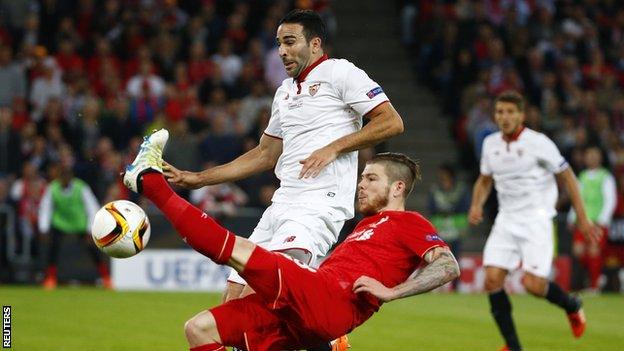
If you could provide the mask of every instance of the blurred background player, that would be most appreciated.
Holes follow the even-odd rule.
[[[616,205],[617,193],[615,180],[611,172],[602,165],[602,151],[597,146],[591,146],[584,151],[584,161],[585,169],[578,174],[581,196],[589,219],[601,227],[603,234],[598,242],[588,240],[578,228],[574,230],[573,254],[586,271],[589,279],[588,290],[592,292],[599,292],[599,282],[603,265],[603,251],[607,242],[609,228],[611,224]],[[571,223],[575,220],[575,213],[571,211]]]
[[[456,177],[455,171],[451,165],[447,164],[443,164],[438,167],[436,184],[430,189],[428,203],[428,208],[431,221],[438,231],[438,233],[449,246],[454,256],[459,260],[461,251],[461,243],[468,227],[467,215],[470,204],[470,195],[468,189],[464,183]],[[452,286],[453,291],[457,288],[457,280],[454,280]]]
[[[558,194],[555,176],[564,183],[578,217],[578,230],[592,240],[597,240],[601,233],[588,217],[583,204],[575,175],[552,141],[543,134],[524,127],[525,111],[524,98],[515,91],[501,93],[496,99],[494,106],[494,117],[500,131],[490,135],[484,141],[481,158],[480,174],[474,186],[469,214],[469,222],[476,225],[483,220],[483,206],[494,184],[498,195],[499,211],[484,249],[483,261],[486,271],[485,288],[488,294],[492,314],[506,343],[503,350],[518,351],[522,349],[516,332],[511,313],[511,304],[504,288],[505,277],[520,265],[523,271],[522,284],[528,292],[537,297],[544,298],[566,311],[575,338],[581,337],[585,328],[585,318],[580,299],[565,293],[556,283],[548,281],[554,253],[552,217],[556,214],[555,205]]]
[[[74,161],[73,151],[67,144],[60,148],[59,160],[60,164],[60,175],[50,183],[43,195],[41,200],[38,226],[42,235],[49,237],[50,246],[49,247],[48,262],[43,283],[44,289],[54,289],[57,285],[57,270],[62,240],[68,236],[78,237],[84,247],[89,253],[96,264],[102,279],[103,286],[108,289],[113,288],[107,265],[92,240],[90,233],[90,226],[95,215],[100,206],[90,187],[81,179],[74,177],[73,171]]]
[[[225,351],[224,345],[260,351],[294,349],[316,345],[324,340],[342,335],[363,323],[377,311],[383,303],[429,291],[459,276],[459,267],[451,252],[428,221],[416,212],[405,211],[405,201],[420,175],[419,166],[405,155],[389,153],[376,155],[367,165],[358,186],[358,211],[367,216],[345,240],[317,270],[287,255],[268,251],[218,225],[213,219],[181,198],[170,188],[162,174],[162,152],[168,138],[167,130],[158,130],[146,138],[136,159],[125,169],[124,182],[130,189],[147,197],[164,213],[186,243],[218,264],[227,264],[241,274],[254,289],[254,293],[199,313],[185,324],[185,332],[191,351]],[[420,266],[420,270],[411,278],[412,273]]]

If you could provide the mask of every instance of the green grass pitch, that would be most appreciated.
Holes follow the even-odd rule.
[[[0,287],[0,303],[12,306],[12,351],[130,351],[187,350],[183,332],[184,321],[198,312],[217,303],[220,299],[219,294],[147,292],[114,292],[88,288],[63,288],[52,292],[30,287],[5,287]],[[406,350],[447,350],[476,351],[498,350],[502,344],[488,311],[487,298],[483,295],[427,294],[386,304],[373,318],[349,335],[353,351]],[[624,299],[621,295],[585,296],[585,306],[589,323],[586,335],[577,341],[572,337],[563,313],[546,302],[527,296],[512,296],[516,325],[526,351],[615,351],[624,350]]]

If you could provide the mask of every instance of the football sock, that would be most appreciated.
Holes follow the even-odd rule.
[[[56,278],[57,272],[57,267],[54,265],[50,265],[52,266],[48,266],[48,267],[46,270],[46,277]]]
[[[521,348],[512,317],[512,307],[507,294],[503,288],[499,291],[489,294],[489,300],[492,314],[504,339],[505,339],[506,344],[510,351],[521,351]]]
[[[580,309],[581,305],[579,300],[564,292],[556,283],[550,282],[547,289],[546,298],[548,301],[559,306],[565,310],[567,314],[576,312]]]
[[[601,274],[602,268],[602,258],[599,256],[591,257],[593,256],[587,256],[587,267],[589,278],[590,288],[597,289],[599,285],[599,279]]]
[[[156,172],[152,172],[142,175],[143,195],[152,201],[166,216],[186,243],[200,253],[212,259],[215,263],[222,264],[227,263],[231,256],[235,241],[235,236],[215,222],[212,218],[193,206],[174,192],[161,174]]]
[[[215,343],[210,343],[212,344],[207,344],[195,347],[190,348],[190,351],[226,351],[225,347],[219,344]]]
[[[98,264],[98,271],[101,277],[104,278],[108,278],[110,277],[110,273],[108,267],[105,263],[102,262]]]

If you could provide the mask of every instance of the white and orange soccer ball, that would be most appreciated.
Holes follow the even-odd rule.
[[[104,205],[96,214],[93,221],[91,231],[93,240],[98,248],[109,256],[117,258],[125,258],[133,256],[143,250],[149,241],[150,233],[150,225],[149,220],[143,209],[133,202],[124,200],[117,200]]]

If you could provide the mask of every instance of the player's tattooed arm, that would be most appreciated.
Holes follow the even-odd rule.
[[[401,298],[424,293],[436,288],[458,277],[460,273],[458,263],[450,251],[447,247],[438,247],[428,251],[425,255],[424,259],[428,264],[416,273],[414,277],[392,288],[388,288],[378,281],[372,278],[365,276],[360,277],[354,284],[353,290],[357,293],[363,292],[367,292],[375,296],[382,301],[386,302]]]
[[[428,264],[417,272],[413,278],[399,285],[394,288],[399,298],[425,293],[449,282],[456,278],[460,275],[460,271],[458,263],[448,247],[437,247],[427,252],[424,258]]]

